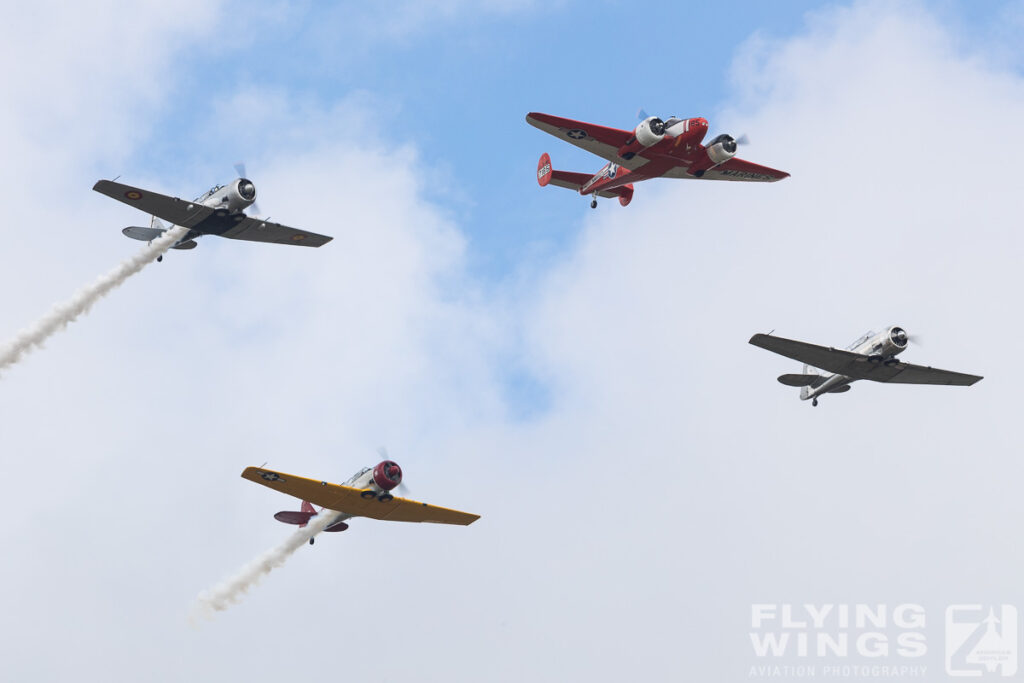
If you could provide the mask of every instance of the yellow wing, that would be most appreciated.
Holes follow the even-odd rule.
[[[363,490],[249,466],[242,473],[242,477],[273,489],[329,509],[352,515],[390,521],[421,522],[462,525],[468,525],[479,519],[479,515],[449,509],[398,497],[383,502],[375,497],[362,497]]]

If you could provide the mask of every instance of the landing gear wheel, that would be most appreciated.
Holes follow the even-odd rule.
[[[590,206],[592,209],[596,209],[597,207],[597,203],[596,199],[593,199],[590,204]]]
[[[813,407],[817,407],[818,405],[818,400],[819,399],[816,398],[812,399],[812,405]]]
[[[360,494],[361,498],[367,499],[376,497],[376,493],[372,490],[363,490]]]
[[[378,497],[378,500],[382,502],[386,502],[391,500],[395,497],[394,496],[387,492],[385,492]]]

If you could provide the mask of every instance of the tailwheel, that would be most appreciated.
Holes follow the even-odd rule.
[[[819,399],[816,398],[812,399],[812,405],[813,407],[817,407],[818,405],[818,400]]]
[[[596,209],[597,207],[597,200],[595,199],[593,199],[590,204],[590,206],[592,209]]]
[[[315,538],[311,537],[309,540],[309,545],[314,545]]]
[[[158,262],[162,262],[163,258],[163,256],[162,254],[158,256],[156,260]]]

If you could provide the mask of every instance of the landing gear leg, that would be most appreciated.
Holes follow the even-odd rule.
[[[812,401],[812,405],[813,407],[817,407],[818,403],[818,399],[817,398],[813,398]]]
[[[590,206],[592,209],[596,209],[597,207],[597,202],[596,198],[591,200]]]

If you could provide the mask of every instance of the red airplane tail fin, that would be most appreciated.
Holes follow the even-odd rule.
[[[543,153],[540,158],[537,169],[537,179],[540,186],[546,186],[552,178],[553,170],[550,157],[547,153]]]

